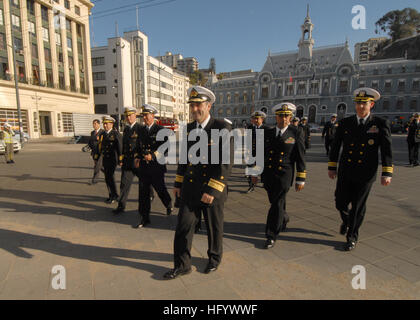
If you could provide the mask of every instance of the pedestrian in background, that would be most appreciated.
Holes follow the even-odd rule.
[[[417,113],[413,114],[413,118],[408,127],[408,131],[407,140],[409,152],[409,166],[413,166],[414,167],[419,165],[418,158],[418,153],[420,142],[420,122],[419,115],[420,114]]]
[[[14,133],[10,124],[6,122],[6,123],[3,124],[3,139],[5,143],[5,159],[8,164],[15,163],[13,159],[14,150],[13,149],[13,139]]]

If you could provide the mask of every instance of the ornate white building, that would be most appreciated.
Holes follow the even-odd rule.
[[[210,78],[207,84],[216,94],[216,102],[213,109],[213,115],[220,118],[227,117],[237,126],[249,121],[250,114],[255,110],[264,110],[268,116],[266,121],[270,124],[275,123],[275,118],[270,108],[275,104],[286,101],[294,103],[297,107],[297,117],[307,116],[310,123],[323,123],[329,119],[332,113],[338,113],[339,119],[354,112],[354,105],[352,93],[357,87],[368,86],[376,87],[382,94],[382,99],[375,105],[375,113],[391,118],[402,115],[406,117],[413,112],[419,110],[420,96],[420,60],[391,59],[354,63],[347,40],[344,44],[334,46],[314,47],[315,42],[313,36],[314,25],[310,19],[309,10],[301,27],[302,34],[298,44],[298,50],[278,53],[269,53],[263,68],[260,72],[247,71],[241,72],[232,72],[229,76],[219,80],[214,77]]]

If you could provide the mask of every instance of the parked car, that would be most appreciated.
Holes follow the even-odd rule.
[[[315,123],[311,123],[309,124],[310,130],[310,132],[313,133],[320,133],[322,132],[322,128],[317,124]]]
[[[14,132],[15,134],[13,138],[16,140],[20,141],[20,132],[18,130],[14,130]],[[30,138],[29,134],[25,132],[23,132],[23,134],[24,142],[28,142]]]
[[[404,133],[404,126],[402,122],[396,121],[392,121],[391,124],[391,133]]]
[[[17,153],[22,149],[21,144],[18,140],[14,140],[13,143],[13,147],[14,153]],[[5,152],[5,144],[4,140],[0,140],[0,154],[4,154]]]

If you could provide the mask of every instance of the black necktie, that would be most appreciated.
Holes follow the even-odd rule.
[[[364,119],[359,119],[359,127],[363,127],[364,125]]]

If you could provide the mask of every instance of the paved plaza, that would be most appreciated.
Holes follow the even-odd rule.
[[[419,191],[420,167],[412,168],[404,166],[408,161],[405,136],[393,136],[395,164],[394,177],[389,187],[382,187],[378,177],[368,201],[366,217],[360,231],[360,240],[354,252],[343,252],[345,237],[339,234],[340,219],[334,205],[335,182],[327,177],[327,161],[319,134],[313,136],[313,148],[307,152],[307,180],[304,191],[298,193],[291,189],[287,198],[287,210],[291,219],[286,232],[281,234],[273,249],[263,250],[266,217],[269,206],[265,190],[261,186],[252,194],[245,194],[247,184],[241,167],[235,167],[231,178],[228,200],[225,205],[224,252],[222,263],[217,271],[208,275],[204,274],[207,258],[207,238],[204,231],[194,236],[192,253],[193,273],[170,281],[163,279],[163,274],[173,267],[173,243],[177,214],[168,217],[159,198],[152,203],[151,225],[141,229],[133,229],[130,225],[137,221],[137,182],[132,187],[126,212],[116,217],[111,210],[117,206],[104,204],[107,193],[103,177],[96,186],[87,185],[92,173],[92,161],[89,154],[81,152],[82,145],[66,144],[65,140],[37,141],[27,143],[16,157],[16,165],[7,165],[1,157],[0,165],[0,299],[262,299],[420,299],[420,226]],[[366,289],[356,290],[352,288],[352,268],[358,264],[366,269]],[[66,290],[57,290],[52,287],[52,268],[56,265],[65,266]],[[172,189],[176,166],[170,165],[166,184]],[[120,174],[119,168],[116,175],[119,184]]]

